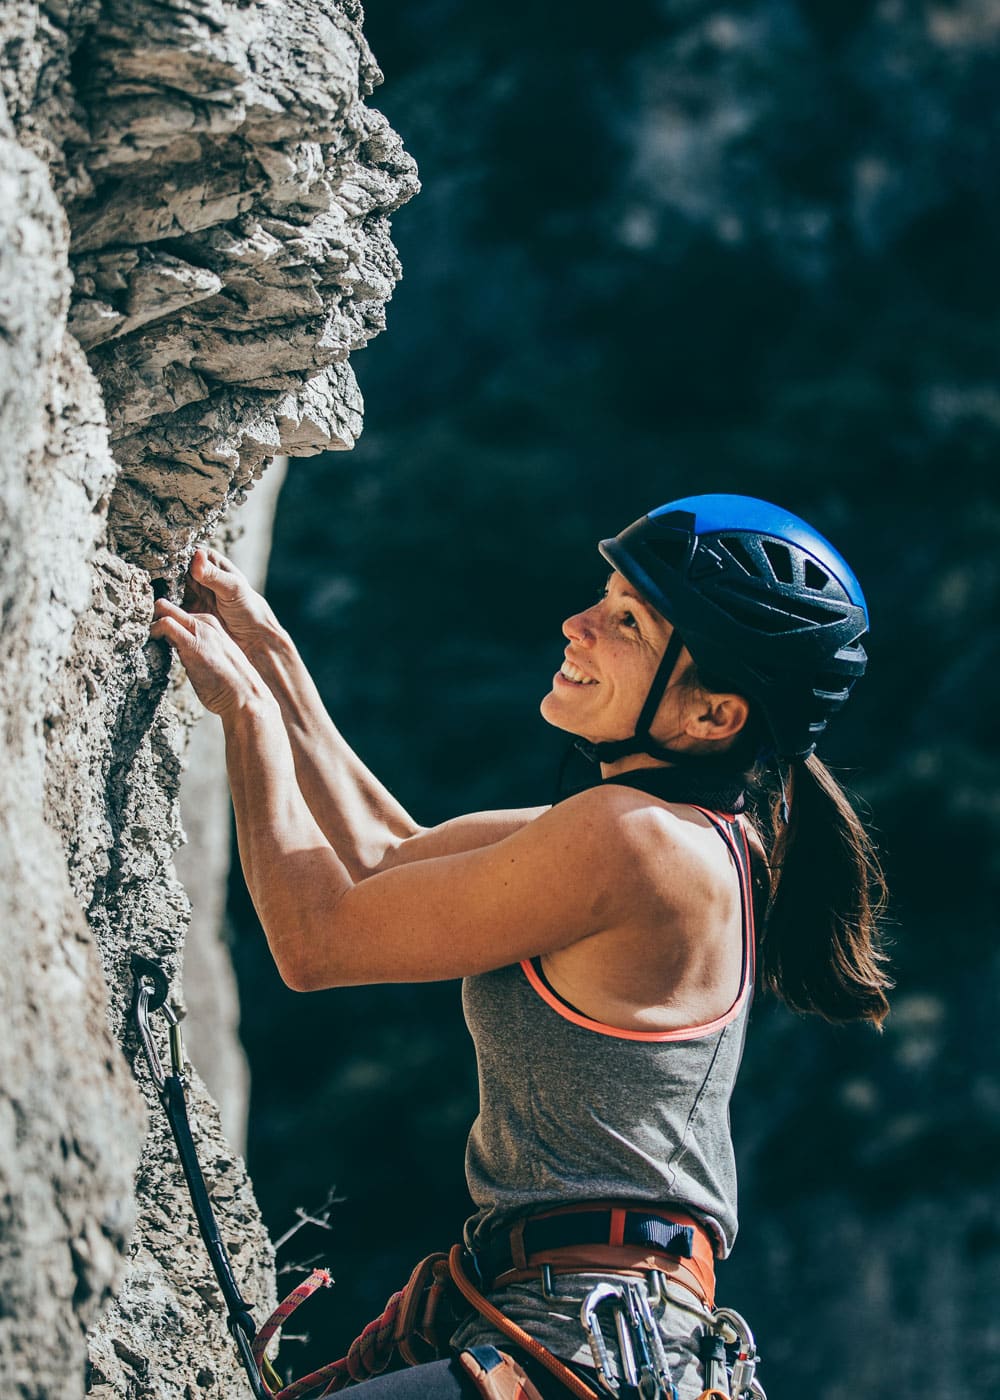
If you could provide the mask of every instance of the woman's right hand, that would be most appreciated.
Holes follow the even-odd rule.
[[[185,580],[184,607],[190,614],[203,614],[216,618],[231,638],[247,653],[268,636],[280,630],[277,618],[263,596],[255,590],[240,569],[219,552],[211,549],[199,548],[194,554]]]

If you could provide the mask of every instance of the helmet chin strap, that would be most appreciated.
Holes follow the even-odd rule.
[[[580,737],[575,740],[575,747],[592,762],[609,763],[630,755],[640,753],[675,764],[697,764],[701,770],[713,766],[726,767],[723,755],[716,758],[674,749],[659,743],[652,738],[650,730],[661,701],[669,685],[684,645],[683,640],[675,628],[671,636],[639,715],[633,736],[624,740],[593,743]]]

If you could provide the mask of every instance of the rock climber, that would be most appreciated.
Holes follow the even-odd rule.
[[[717,1355],[712,1372],[704,1343],[714,1304],[714,1264],[730,1252],[736,1231],[736,1177],[728,1114],[755,983],[796,1009],[837,1022],[883,1022],[890,983],[876,925],[884,888],[873,846],[850,802],[813,750],[866,666],[867,607],[855,574],[824,536],[787,511],[750,497],[705,494],[667,503],[599,545],[610,572],[600,598],[563,622],[564,657],[540,706],[545,721],[572,736],[593,764],[593,784],[546,807],[469,814],[422,828],[357,757],[336,728],[292,642],[265,600],[221,554],[199,548],[191,565],[184,605],[157,600],[152,635],[174,646],[200,699],[223,720],[241,863],[280,976],[299,992],[354,984],[463,978],[463,1006],[478,1058],[481,1102],[467,1146],[467,1178],[475,1210],[464,1231],[471,1271],[488,1302],[596,1390],[618,1396],[728,1394],[729,1376]],[[437,1400],[469,1392],[468,1370],[445,1358],[366,1382],[371,1400]],[[454,1351],[491,1345],[520,1354],[496,1323],[475,1311],[453,1337]],[[560,1393],[552,1375],[520,1353],[544,1393]]]

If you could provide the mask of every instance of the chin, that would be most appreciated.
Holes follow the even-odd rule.
[[[553,689],[546,694],[540,702],[539,711],[543,719],[551,726],[572,735],[577,736],[578,732],[572,717],[565,713],[565,709],[560,703],[560,698]]]

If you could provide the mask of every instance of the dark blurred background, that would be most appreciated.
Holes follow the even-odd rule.
[[[466,810],[549,801],[562,743],[536,713],[561,654],[560,620],[588,600],[604,574],[593,543],[659,502],[699,491],[737,491],[777,500],[816,524],[847,555],[866,587],[872,612],[871,667],[823,754],[871,809],[892,888],[897,993],[885,1036],[807,1022],[759,1001],[732,1116],[741,1169],[742,1235],[720,1278],[720,1300],[747,1313],[761,1345],[770,1400],[901,1394],[945,1400],[1000,1390],[1000,1266],[997,876],[997,493],[1000,8],[988,0],[717,4],[687,0],[503,5],[494,0],[372,0],[366,32],[387,77],[378,101],[419,163],[424,191],[393,220],[404,272],[384,336],[353,360],[367,400],[366,430],[356,451],[294,463],[281,503],[268,589],[349,741],[422,823]],[[344,990],[300,998],[280,986],[237,876],[230,903],[253,1083],[249,1166],[274,1235],[338,1188],[329,1231],[303,1229],[280,1254],[290,1264],[322,1252],[338,1280],[302,1321],[313,1340],[282,1352],[297,1369],[338,1354],[425,1252],[455,1240],[466,1212],[463,1141],[475,1109],[475,1066],[453,984]]]

